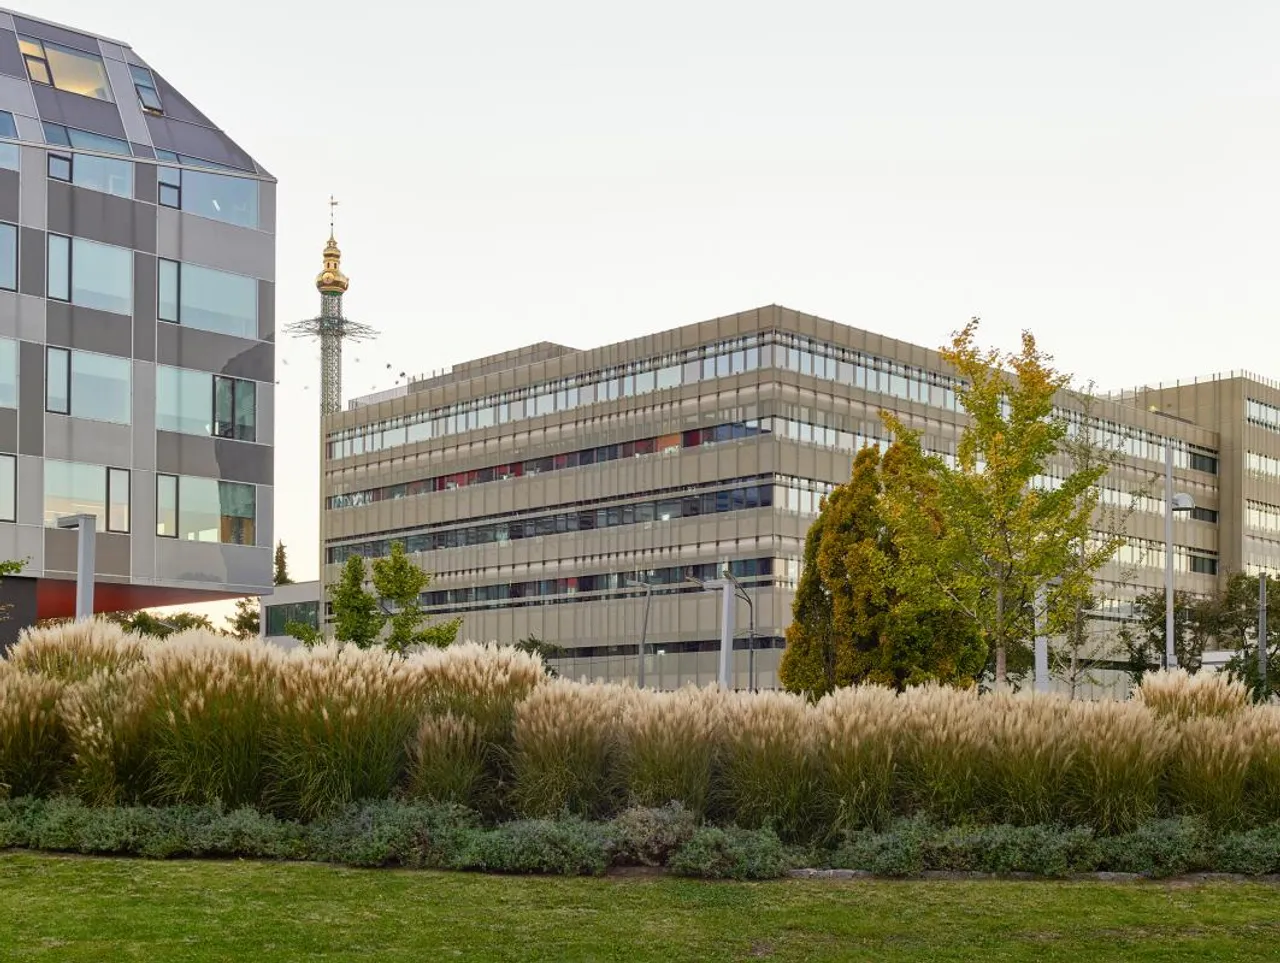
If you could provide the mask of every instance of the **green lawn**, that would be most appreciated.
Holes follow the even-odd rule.
[[[1280,888],[1262,884],[787,881],[755,884],[708,883],[662,878],[561,879],[345,869],[307,864],[167,862],[75,858],[0,852],[0,960],[280,961],[321,960],[602,961],[839,960],[1018,961],[1070,961],[1275,960],[1280,946]]]

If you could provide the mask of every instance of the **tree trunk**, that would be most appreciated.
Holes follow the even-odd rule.
[[[1002,689],[1006,686],[1007,666],[1007,656],[1004,635],[1004,585],[998,585],[996,596],[996,649],[995,688]]]

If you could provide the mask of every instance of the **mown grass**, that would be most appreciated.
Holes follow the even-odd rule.
[[[154,862],[0,853],[0,957],[7,961],[181,960],[190,962],[251,959],[259,963],[305,960],[616,961],[907,961],[1096,961],[1273,960],[1280,937],[1275,885],[1225,882],[1192,883],[787,881],[755,884],[708,883],[668,878],[587,879],[351,870],[319,865],[242,862]]]

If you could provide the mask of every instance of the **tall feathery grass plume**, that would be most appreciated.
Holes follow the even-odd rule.
[[[1248,690],[1245,684],[1222,673],[1205,672],[1190,674],[1182,668],[1146,673],[1134,692],[1134,700],[1149,707],[1158,716],[1176,721],[1203,716],[1230,716],[1242,711],[1248,704]]]
[[[148,658],[148,678],[153,694],[151,722],[155,793],[160,802],[206,804],[219,801],[229,807],[258,804],[263,796],[265,773],[265,742],[279,680],[280,650],[259,642],[240,642],[200,629],[174,634]]]
[[[1214,827],[1235,828],[1245,822],[1247,816],[1245,804],[1246,786],[1258,732],[1250,713],[1238,712],[1227,715],[1197,715],[1184,719],[1176,727],[1167,766],[1167,783],[1174,812],[1200,816]]]
[[[531,817],[552,816],[564,809],[587,818],[605,815],[615,809],[620,790],[617,765],[620,745],[620,724],[630,702],[638,697],[636,690],[617,685],[585,684],[557,679],[538,685],[516,708],[511,756],[514,779],[511,798],[518,813]]]
[[[1067,809],[1066,779],[1075,743],[1070,737],[1070,701],[1062,695],[997,692],[981,698],[980,725],[985,734],[981,756],[981,804],[993,821],[1021,825],[1049,824],[1060,821]]]
[[[902,730],[900,743],[899,792],[900,808],[907,813],[920,813],[944,823],[958,823],[972,820],[979,807],[988,737],[986,712],[976,691],[929,684],[908,690],[899,697]]]
[[[48,796],[60,788],[70,761],[70,746],[59,708],[59,701],[63,686],[60,681],[37,674],[27,673],[10,667],[0,672],[0,796]]]
[[[724,806],[727,819],[747,828],[770,826],[787,840],[808,840],[827,821],[821,807],[823,801],[818,754],[820,735],[816,710],[802,697],[783,692],[724,693],[720,803]]]
[[[114,672],[142,662],[161,641],[150,637],[126,632],[121,626],[103,620],[84,620],[76,622],[23,629],[18,641],[7,653],[7,660],[18,668],[65,682],[84,681],[96,672]]]
[[[271,720],[265,743],[269,757],[267,796],[272,809],[287,815],[310,820],[354,800],[389,798],[407,775],[410,742],[421,720],[426,694],[421,672],[414,662],[381,650],[329,645],[294,651],[277,661],[277,683],[266,709]]]
[[[436,803],[474,806],[487,781],[486,752],[481,730],[473,720],[447,711],[441,715],[432,714],[423,718],[411,745],[407,791],[409,796]]]
[[[688,686],[674,692],[641,691],[628,704],[621,725],[620,763],[628,804],[656,808],[675,802],[700,817],[708,808],[711,783],[722,740],[724,698],[718,689]]]
[[[831,833],[884,826],[893,817],[893,790],[899,751],[900,707],[896,693],[882,686],[861,686],[836,690],[819,701],[816,708],[817,763],[820,771],[820,784],[824,799],[823,810],[831,815]]]
[[[62,695],[61,710],[69,736],[72,760],[68,789],[91,806],[149,802],[155,787],[152,750],[156,701],[148,666],[142,662],[113,671],[99,670],[85,680],[68,685]]]
[[[1174,746],[1175,734],[1171,727],[1141,702],[1076,702],[1071,704],[1067,730],[1074,743],[1066,780],[1068,800],[1067,821],[1089,825],[1101,833],[1112,834],[1134,830],[1142,821],[1155,817],[1159,810],[1160,786],[1168,755]]]

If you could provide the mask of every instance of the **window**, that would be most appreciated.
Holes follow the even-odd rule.
[[[1193,451],[1191,450],[1189,464],[1192,469],[1212,474],[1217,474],[1217,458],[1212,456]]]
[[[15,225],[7,223],[0,223],[0,289],[11,290],[17,290],[17,229]]]
[[[285,636],[287,624],[294,622],[303,623],[317,629],[319,625],[319,604],[316,600],[303,602],[287,603],[265,606],[265,625],[264,634],[268,636]]]
[[[1192,554],[1189,559],[1190,563],[1190,571],[1197,574],[1216,575],[1218,568],[1218,560],[1215,558]]]
[[[100,100],[111,101],[110,90],[104,64],[100,58],[91,54],[45,41],[19,35],[19,42],[30,79],[34,82]]]
[[[123,424],[131,423],[131,363],[128,359],[49,346],[46,350],[46,411],[94,420]]]
[[[256,403],[256,386],[254,382],[215,375],[213,382],[213,403],[214,407],[213,434],[217,437],[249,441],[255,441]]]
[[[257,338],[257,283],[255,279],[199,266],[159,259],[158,316],[160,320],[178,323],[199,329],[248,338]]]
[[[132,313],[133,256],[129,249],[99,243],[80,238],[69,238],[51,233],[48,237],[48,273],[47,290],[49,298],[109,312],[128,315]]]
[[[0,338],[0,407],[13,408],[17,407],[18,391],[18,367],[17,363],[18,353],[17,341],[5,338]]]
[[[78,514],[94,514],[98,531],[125,532],[129,531],[129,472],[125,469],[44,459],[44,523],[46,527],[56,527],[58,518]]]
[[[69,156],[50,153],[48,157],[48,174],[50,178],[69,182],[81,187],[128,198],[133,197],[133,164],[129,161],[86,154],[76,154]]]
[[[1216,524],[1218,521],[1218,511],[1198,506],[1197,506],[1191,509],[1190,515],[1192,519]]]
[[[21,156],[19,146],[15,143],[10,143],[0,140],[0,167],[19,171],[21,165],[20,160]],[[18,140],[18,135],[15,122],[12,114],[6,111],[0,111],[0,139]]]
[[[138,65],[130,65],[130,70],[139,100],[144,110],[159,114],[163,112],[161,103],[152,74],[149,69]]]
[[[0,522],[16,522],[16,475],[17,459],[15,455],[9,454],[0,454]]]
[[[248,545],[254,544],[255,532],[256,498],[254,485],[206,478],[157,474],[157,535],[193,541]]]
[[[43,126],[46,142],[50,144],[82,150],[88,150],[132,156],[129,146],[125,141],[103,135],[45,122]]]
[[[159,171],[159,201],[161,205],[232,224],[254,228],[258,228],[258,184],[254,180],[209,172],[161,167]]]

